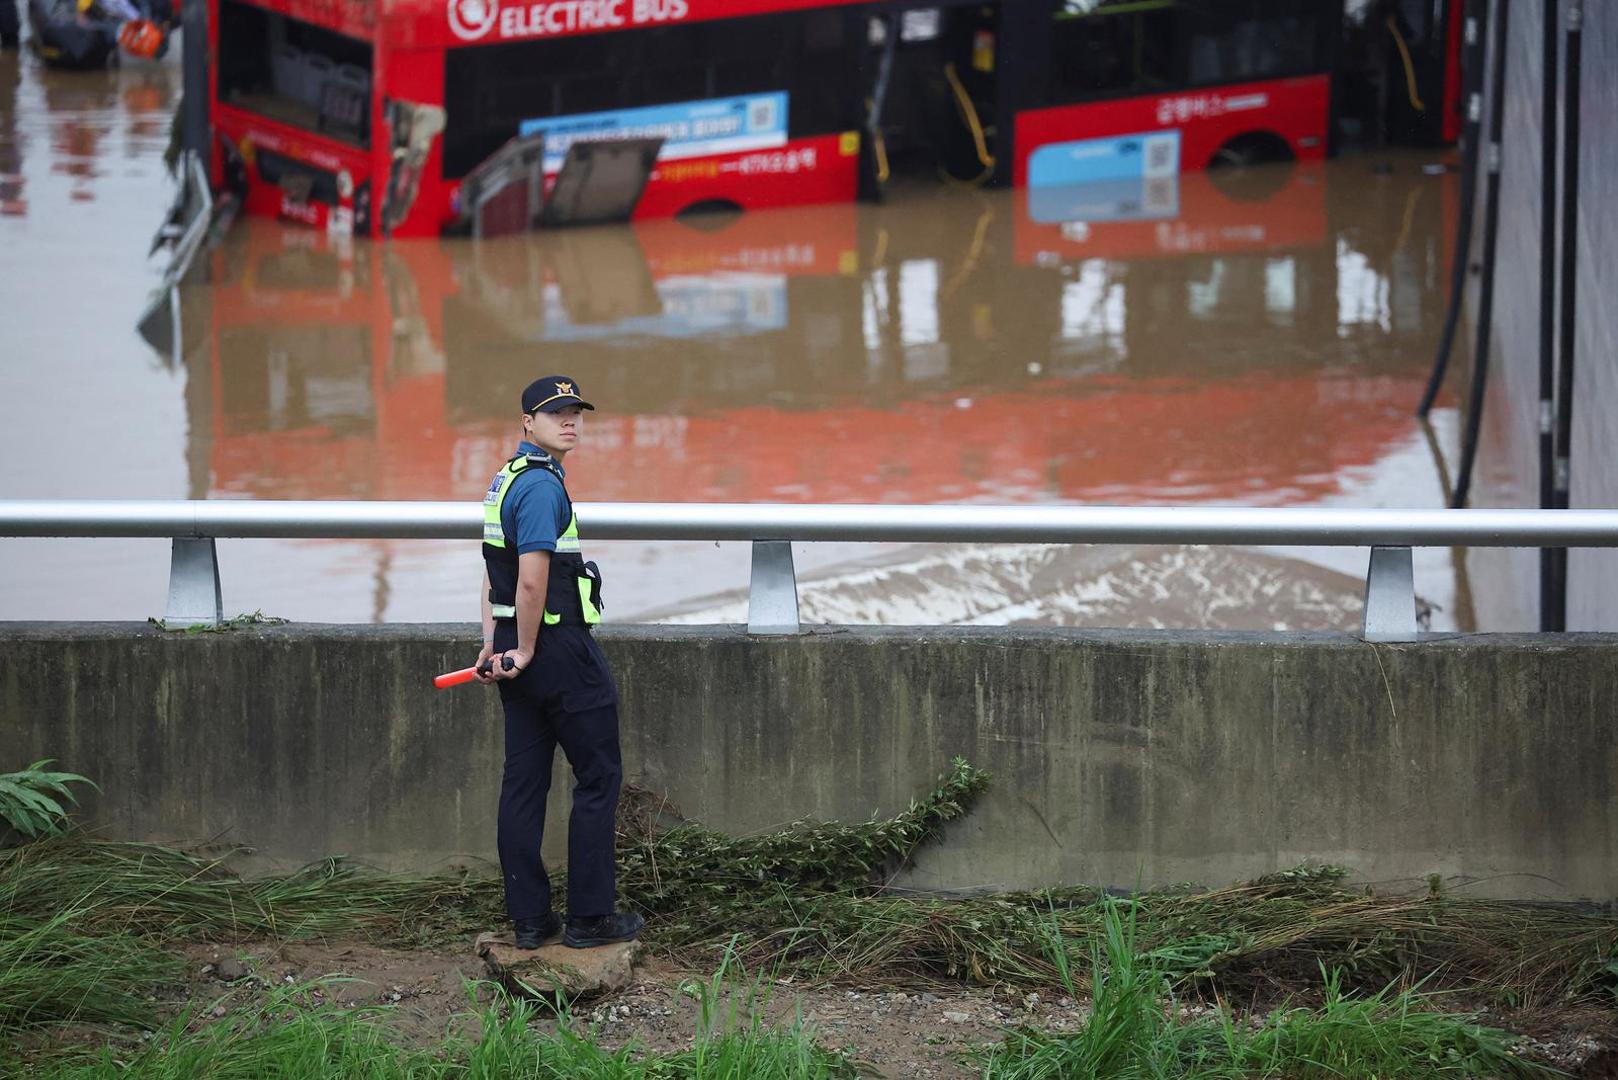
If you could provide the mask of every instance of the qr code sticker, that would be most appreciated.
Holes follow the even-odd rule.
[[[1172,134],[1149,137],[1145,141],[1145,158],[1144,173],[1146,177],[1159,177],[1173,175],[1179,171],[1178,156],[1178,137]]]
[[[1150,177],[1144,181],[1144,210],[1150,214],[1171,213],[1177,209],[1177,184],[1175,176]]]
[[[768,289],[757,289],[749,292],[747,301],[748,317],[754,320],[768,320],[774,318],[777,310],[776,295]]]
[[[778,124],[777,113],[777,101],[773,98],[760,98],[750,102],[748,106],[748,128],[753,131],[768,130],[775,128]]]

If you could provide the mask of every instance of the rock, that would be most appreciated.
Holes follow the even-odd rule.
[[[947,1022],[958,1024],[964,1023],[969,1020],[969,1014],[957,1011],[943,1011],[942,1018]]]
[[[239,960],[233,957],[225,957],[216,963],[213,974],[216,978],[224,982],[233,982],[250,974],[250,969]]]
[[[382,989],[378,984],[364,980],[344,979],[329,986],[329,993],[339,1004],[349,1007],[373,1003],[382,996]]]
[[[546,997],[554,995],[570,999],[593,997],[626,989],[633,983],[634,964],[640,950],[639,942],[634,941],[584,949],[574,949],[560,944],[546,945],[532,951],[515,948],[512,933],[484,933],[476,939],[475,951],[484,961],[492,976],[514,992]]]

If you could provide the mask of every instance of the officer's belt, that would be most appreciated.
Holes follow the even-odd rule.
[[[492,604],[491,613],[495,619],[516,619],[516,609],[514,605]],[[585,626],[591,625],[581,617],[573,618],[564,617],[555,622],[545,621],[546,626],[564,625]]]

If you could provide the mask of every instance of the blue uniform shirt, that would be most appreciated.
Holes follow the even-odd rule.
[[[501,507],[502,526],[508,538],[514,538],[516,554],[538,551],[555,551],[558,538],[567,528],[572,515],[569,500],[561,481],[546,468],[530,466],[516,477]],[[545,451],[525,440],[520,442],[517,451],[518,455],[543,455]],[[561,471],[559,461],[555,467]]]

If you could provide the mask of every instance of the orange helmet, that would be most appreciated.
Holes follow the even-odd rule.
[[[155,57],[163,42],[164,36],[160,28],[153,22],[143,19],[134,19],[123,24],[119,31],[118,38],[120,46],[132,56],[149,59]]]

